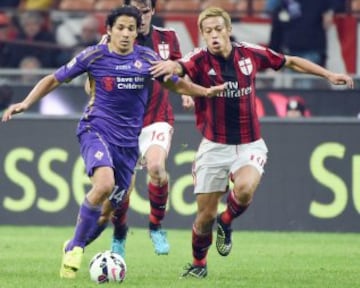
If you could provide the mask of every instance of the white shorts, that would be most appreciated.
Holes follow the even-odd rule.
[[[261,176],[264,171],[264,166],[266,162],[268,149],[263,139],[260,139],[254,142],[236,145],[232,145],[216,143],[203,138],[196,154],[193,168],[194,186],[194,193],[208,193],[220,191],[225,191],[229,183],[229,176],[234,173],[240,168],[249,165],[255,167],[259,172]]]
[[[137,167],[138,170],[142,166],[146,165],[144,157],[146,153],[150,146],[155,145],[161,146],[166,152],[168,154],[171,146],[171,142],[174,129],[169,123],[165,122],[156,122],[147,126],[142,129],[139,138],[139,142],[140,158]]]

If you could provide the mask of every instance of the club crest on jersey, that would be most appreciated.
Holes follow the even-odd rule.
[[[253,70],[253,66],[251,61],[250,58],[246,58],[239,61],[238,62],[239,67],[241,71],[244,75],[249,75],[251,74]]]
[[[101,160],[103,158],[104,154],[103,152],[99,151],[97,151],[94,156],[97,160]]]
[[[162,44],[158,44],[158,48],[159,54],[163,60],[167,60],[169,58],[170,52],[170,48],[168,43],[160,43]]]
[[[138,69],[140,69],[142,67],[142,63],[138,60],[136,62],[135,60],[134,66]]]

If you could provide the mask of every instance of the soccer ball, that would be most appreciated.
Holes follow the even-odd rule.
[[[103,283],[112,282],[117,282],[121,283],[125,278],[127,270],[126,264],[123,258],[119,255],[110,251],[101,252],[96,254],[91,260],[89,266],[89,271],[91,280],[99,284]]]

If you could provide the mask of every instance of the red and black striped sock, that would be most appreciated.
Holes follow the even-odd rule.
[[[227,205],[226,209],[221,215],[221,219],[224,224],[230,225],[233,220],[234,219],[238,217],[245,212],[248,207],[249,207],[250,203],[246,205],[241,205],[235,198],[234,192],[233,190],[228,194],[227,201]]]
[[[121,205],[116,208],[111,219],[112,222],[114,226],[114,237],[117,239],[125,239],[127,233],[128,227],[126,223],[127,221],[127,211],[129,207],[129,197],[127,197],[121,204]]]
[[[193,265],[200,266],[205,266],[207,259],[206,261],[208,251],[212,243],[212,232],[204,234],[202,234],[198,233],[198,232],[194,226],[193,225],[192,234],[192,245],[193,261]]]
[[[165,215],[166,210],[166,206],[168,198],[168,183],[166,183],[162,186],[157,186],[149,182],[148,187],[148,192],[150,204],[150,210],[149,221],[150,229],[155,230],[161,227],[161,223],[160,223],[163,219]]]

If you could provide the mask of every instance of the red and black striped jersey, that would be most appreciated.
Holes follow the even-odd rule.
[[[194,83],[207,87],[221,84],[227,82],[228,85],[225,91],[216,96],[211,98],[203,97],[195,97],[195,103],[196,123],[197,127],[205,138],[218,143],[231,144],[239,144],[252,142],[258,140],[261,136],[259,119],[256,112],[255,85],[256,73],[260,70],[271,68],[278,71],[285,63],[285,56],[275,52],[268,48],[244,42],[237,43],[233,42],[230,56],[226,60],[222,57],[211,54],[206,48],[198,48],[186,55],[180,62],[184,69]]]
[[[152,26],[149,34],[145,36],[140,34],[137,39],[137,44],[151,48],[159,54],[162,59],[167,60],[176,60],[182,57],[180,49],[179,42],[176,32],[172,29],[158,27],[156,26]],[[169,91],[161,86],[158,81],[153,81],[152,85],[149,89],[150,96],[148,101],[143,125],[144,127],[155,122],[168,122],[171,126],[174,122],[174,117],[172,107],[169,98]]]

